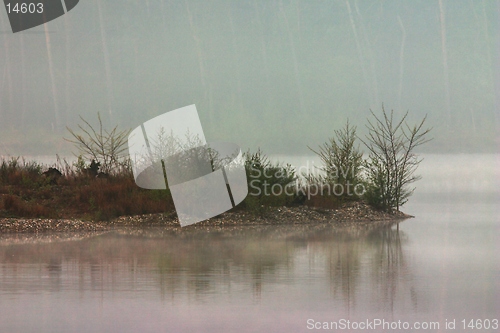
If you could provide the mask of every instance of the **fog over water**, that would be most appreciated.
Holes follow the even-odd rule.
[[[68,153],[72,147],[61,138],[66,135],[65,126],[75,127],[81,114],[95,125],[99,111],[108,127],[133,128],[159,114],[191,104],[197,105],[208,141],[224,140],[238,143],[244,150],[262,148],[269,153],[303,154],[308,152],[307,147],[322,143],[349,119],[362,133],[370,109],[380,113],[382,102],[388,110],[394,109],[397,117],[410,110],[410,123],[427,115],[435,140],[423,149],[429,152],[494,152],[498,151],[499,105],[499,6],[497,1],[302,1],[298,0],[248,1],[179,1],[83,0],[67,14],[42,26],[14,34],[10,32],[6,11],[0,9],[0,155]]]
[[[389,322],[437,323],[441,326],[425,330],[429,332],[443,332],[446,322],[456,321],[456,332],[470,332],[463,325],[479,319],[491,327],[500,312],[499,291],[499,190],[489,184],[498,181],[497,175],[486,168],[479,174],[464,173],[457,165],[473,161],[458,155],[448,155],[446,159],[436,156],[427,156],[421,171],[423,178],[417,185],[417,192],[402,209],[415,216],[396,227],[335,229],[328,225],[238,226],[211,230],[187,228],[176,231],[162,229],[120,230],[110,233],[0,234],[0,330],[30,332],[153,332],[164,331],[187,332],[247,332],[264,331],[309,332],[308,323],[347,320],[358,322],[377,319]],[[486,165],[499,156],[477,155],[473,166]],[[465,177],[477,185],[462,192]],[[369,331],[384,332],[389,331],[379,326]],[[408,332],[422,331],[408,328]]]
[[[414,184],[416,188],[416,195],[424,194],[457,195],[490,195],[500,193],[500,156],[497,154],[424,154],[418,154],[422,160],[415,174],[423,178]],[[322,162],[318,156],[310,155],[297,156],[283,155],[271,155],[272,161],[282,163],[289,163],[294,166],[298,174],[308,173],[321,174]]]

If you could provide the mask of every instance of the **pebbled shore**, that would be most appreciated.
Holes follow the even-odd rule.
[[[351,202],[338,209],[320,209],[303,206],[291,207],[269,207],[260,215],[256,215],[243,211],[231,211],[205,221],[186,227],[186,229],[201,228],[212,226],[275,225],[318,224],[330,224],[336,227],[355,226],[364,226],[385,223],[395,223],[413,217],[401,212],[389,213],[375,210],[363,202]],[[84,231],[103,231],[116,229],[122,227],[137,227],[156,226],[174,228],[181,228],[175,212],[167,214],[152,214],[133,216],[124,216],[108,221],[86,221],[78,219],[27,219],[5,218],[0,219],[0,233],[30,233]]]
[[[266,225],[282,225],[303,224],[326,223],[338,226],[363,225],[372,224],[375,222],[395,222],[414,217],[401,212],[397,212],[389,213],[375,210],[364,202],[350,202],[338,209],[325,209],[313,208],[305,206],[287,207],[270,207],[261,215],[257,215],[243,211],[230,211],[213,218],[207,220],[187,227],[185,228],[216,226]],[[161,225],[175,227],[179,227],[179,223],[175,214],[151,214],[149,215],[133,216],[121,217],[111,221],[110,225],[137,226],[144,225],[157,226]]]
[[[75,219],[29,219],[7,218],[2,218],[0,221],[0,233],[36,233],[57,231],[58,232],[83,231],[104,231],[108,229],[105,223],[100,222],[86,221]]]

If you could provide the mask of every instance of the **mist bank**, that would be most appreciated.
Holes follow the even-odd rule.
[[[259,147],[270,153],[302,154],[308,152],[307,146],[320,145],[349,119],[362,136],[369,110],[379,111],[382,104],[402,116],[407,110],[417,120],[428,114],[428,125],[434,127],[435,140],[424,148],[426,152],[497,152],[499,123],[498,6],[496,2],[447,1],[440,7],[438,2],[357,1],[278,1],[258,0],[250,2],[217,0],[206,3],[195,1],[146,1],[90,0],[81,3],[62,18],[47,23],[47,31],[40,27],[16,34],[2,33],[0,109],[0,154],[67,153],[70,147],[62,140],[66,126],[75,127],[81,116],[94,122],[99,111],[109,127],[133,128],[158,115],[191,104],[196,104],[208,140],[237,142],[243,148],[255,149]],[[0,10],[0,26],[7,32],[7,15]]]
[[[243,151],[249,150],[254,151],[260,148],[268,154],[300,156],[314,154],[308,147],[315,148],[328,140],[340,126],[318,132],[313,125],[308,129],[303,123],[297,130],[286,133],[280,128],[275,131],[264,131],[265,123],[258,129],[241,129],[240,133],[232,135],[217,133],[214,136],[213,131],[205,131],[208,141],[224,141],[237,143]],[[0,156],[52,156],[54,160],[57,154],[62,157],[69,156],[73,157],[76,152],[75,146],[63,139],[71,137],[67,131],[60,131],[54,132],[41,130],[37,128],[27,128],[25,132],[17,130],[5,130],[0,132]],[[499,139],[496,133],[492,135],[485,131],[479,131],[465,135],[438,127],[433,127],[432,140],[424,146],[417,149],[417,153],[457,154],[498,153]],[[363,127],[364,120],[358,126],[359,136],[364,139],[366,131]],[[359,142],[361,150],[367,151],[365,147]],[[350,122],[355,123],[350,117]]]

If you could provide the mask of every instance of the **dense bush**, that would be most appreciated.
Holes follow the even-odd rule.
[[[373,206],[388,211],[397,210],[405,204],[415,189],[408,186],[418,180],[419,176],[413,175],[421,161],[414,152],[415,148],[429,141],[426,137],[430,130],[423,128],[426,118],[422,119],[418,124],[411,126],[406,123],[408,112],[398,121],[394,121],[393,110],[389,115],[382,105],[382,117],[378,117],[372,112],[373,119],[368,121],[368,134],[365,140],[361,140],[368,149],[368,157],[363,160],[363,154],[356,144],[356,128],[350,126],[348,121],[344,129],[335,131],[335,136],[315,150],[310,149],[319,156],[323,163],[321,170],[323,175],[306,174],[308,203],[314,206],[331,207],[338,203],[339,199],[363,199]]]
[[[254,153],[248,152],[244,154],[245,160],[245,167],[248,184],[248,195],[242,205],[253,212],[260,213],[264,211],[266,206],[280,206],[293,204],[297,199],[297,194],[295,181],[297,178],[294,170],[290,164],[283,165],[278,162],[274,163],[270,162],[267,156],[259,149]]]
[[[356,127],[351,127],[348,120],[343,129],[334,131],[335,136],[330,138],[329,141],[320,146],[318,150],[310,149],[319,156],[324,166],[320,170],[324,173],[320,175],[311,174],[306,176],[309,187],[321,187],[319,193],[323,193],[327,191],[328,196],[335,196],[341,199],[346,199],[357,200],[363,191],[357,191],[353,190],[359,185],[362,185],[362,179],[361,175],[363,163],[362,153],[356,143]]]

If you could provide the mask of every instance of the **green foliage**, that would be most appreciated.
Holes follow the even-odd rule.
[[[308,148],[319,156],[323,164],[322,171],[326,174],[318,176],[308,175],[306,178],[310,184],[323,185],[327,184],[332,185],[336,184],[344,189],[342,192],[345,198],[348,194],[348,188],[352,188],[356,185],[361,183],[362,159],[362,153],[359,149],[359,145],[356,145],[356,127],[352,127],[348,121],[343,129],[334,131],[335,136],[330,138],[329,141],[320,146],[317,151],[311,148]]]
[[[73,166],[78,174],[83,174],[85,169],[89,166],[87,165],[86,165],[85,161],[82,155],[80,155],[76,158],[78,159],[74,162],[73,161]]]
[[[145,193],[147,193],[149,198],[154,201],[171,200],[172,200],[172,197],[171,192],[169,188],[165,189],[167,190],[149,190]]]
[[[293,182],[297,179],[294,168],[288,164],[284,165],[270,162],[267,156],[259,149],[254,153],[248,152],[244,154],[245,160],[245,168],[247,177],[249,193],[244,202],[245,207],[251,211],[258,213],[263,212],[266,206],[281,206],[291,204],[296,200],[296,193]]]
[[[388,200],[393,196],[387,194],[385,191],[387,191],[387,186],[385,186],[387,179],[387,173],[385,169],[378,159],[368,159],[364,161],[364,167],[366,171],[365,192],[363,196],[367,203],[377,208],[383,209],[387,210],[388,207],[393,207],[393,202]]]

